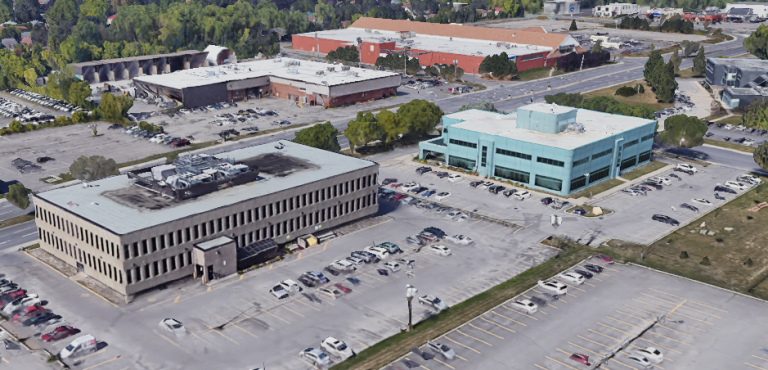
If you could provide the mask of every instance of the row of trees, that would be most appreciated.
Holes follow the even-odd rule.
[[[624,17],[618,27],[622,29],[627,29],[642,30],[646,31],[650,30],[650,25],[645,19],[641,19],[637,17]]]
[[[760,129],[768,129],[768,102],[764,99],[752,101],[748,106],[745,113],[741,116],[740,124],[746,127],[752,127]]]
[[[408,74],[413,75],[421,71],[421,66],[419,62],[418,58],[413,58],[401,55],[402,54],[388,54],[384,57],[379,57],[376,59],[375,66],[382,67],[394,70],[401,70],[405,67]],[[405,57],[407,59],[407,65]]]
[[[693,22],[683,19],[681,15],[677,14],[671,17],[662,23],[660,27],[660,32],[670,32],[688,34],[692,34],[694,30],[694,26]]]
[[[508,79],[517,76],[518,72],[515,60],[510,60],[509,56],[504,51],[502,53],[485,57],[479,67],[479,72],[482,74],[490,74],[493,78],[500,79]]]
[[[354,46],[347,46],[343,47],[341,46],[334,50],[330,51],[326,56],[325,59],[329,61],[340,61],[344,62],[357,63],[360,61],[358,49]]]
[[[580,108],[614,114],[618,114],[648,119],[654,119],[653,109],[643,106],[632,106],[616,101],[613,97],[597,96],[592,98],[586,99],[579,93],[557,93],[559,94],[545,96],[545,101],[549,104],[554,103],[558,105]]]
[[[386,149],[392,142],[405,135],[409,135],[414,138],[433,131],[443,116],[443,111],[435,104],[424,100],[416,99],[400,107],[396,113],[386,110],[381,111],[375,116],[371,113],[364,114],[359,112],[355,120],[350,121],[343,135],[349,140],[351,150],[355,151],[355,147],[365,146],[372,141],[380,140]]]
[[[674,93],[678,85],[675,79],[675,73],[676,67],[672,60],[665,64],[659,51],[653,50],[645,65],[644,74],[645,79],[655,92],[658,100],[665,102],[670,102],[674,97]]]

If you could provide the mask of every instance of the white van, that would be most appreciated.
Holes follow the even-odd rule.
[[[97,343],[95,337],[92,335],[88,334],[75,339],[70,344],[60,351],[59,355],[62,360],[69,357],[73,354],[77,352],[86,352],[95,351],[97,347]]]

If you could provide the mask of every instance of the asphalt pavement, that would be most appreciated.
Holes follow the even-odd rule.
[[[30,201],[30,205],[24,210],[20,209],[6,200],[0,198],[0,221],[25,214],[34,210],[34,206]]]

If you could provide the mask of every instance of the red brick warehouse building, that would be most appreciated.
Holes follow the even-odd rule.
[[[478,70],[480,63],[488,56],[506,52],[510,59],[515,60],[519,71],[538,67],[553,66],[557,57],[573,52],[581,53],[586,51],[570,36],[565,34],[547,33],[541,26],[521,29],[507,29],[427,23],[404,20],[393,20],[362,17],[346,29],[292,35],[293,49],[312,52],[324,54],[341,46],[356,46],[360,53],[361,63],[374,65],[377,58],[387,54],[383,50],[398,51],[408,46],[414,53],[425,53],[417,57],[421,65],[428,66],[436,64],[456,64],[466,72],[471,73]],[[358,39],[363,41],[358,47]]]

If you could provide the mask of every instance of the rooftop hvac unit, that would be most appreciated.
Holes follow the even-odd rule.
[[[297,69],[295,68],[289,68],[288,71],[288,73],[297,74],[299,73]]]
[[[335,67],[333,66],[329,67],[327,67],[327,71],[331,72],[335,72]]]
[[[372,29],[365,29],[366,34],[367,33],[371,33],[372,31]]]
[[[502,42],[497,42],[496,45],[497,47],[501,47],[505,44]]]
[[[316,71],[316,75],[319,76],[323,75],[326,73],[322,70],[318,70],[320,71]]]
[[[347,76],[356,77],[358,76],[358,72],[357,71],[349,70],[347,72]]]
[[[415,41],[413,40],[404,40],[404,44],[406,44],[410,45],[414,44]]]
[[[342,66],[341,69],[343,71],[348,71],[350,70],[350,66]]]

